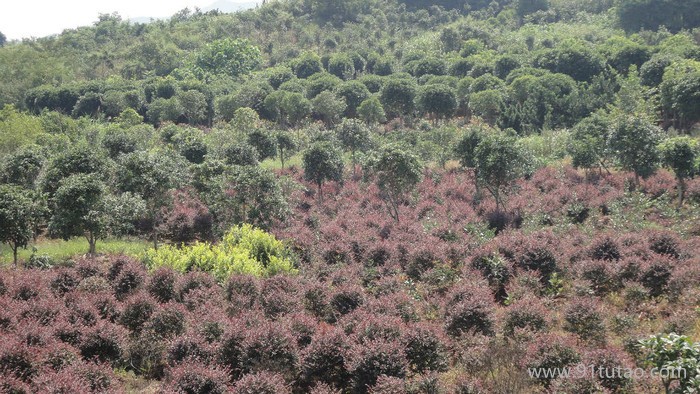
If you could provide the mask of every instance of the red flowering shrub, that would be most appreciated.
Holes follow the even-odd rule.
[[[30,381],[39,371],[40,366],[35,357],[35,351],[25,343],[7,335],[0,336],[0,376],[13,376],[24,381]]]
[[[625,371],[634,368],[634,364],[627,355],[615,348],[608,347],[606,348],[593,350],[586,353],[584,357],[584,364],[587,366],[592,366],[600,385],[614,393],[626,392],[632,385],[632,377],[625,375]]]
[[[303,348],[307,346],[311,343],[313,335],[314,335],[318,328],[318,323],[316,319],[305,313],[298,313],[286,316],[286,324],[289,328],[296,341],[298,348]]]
[[[127,257],[120,256],[113,259],[113,263],[107,276],[111,283],[114,290],[115,297],[119,300],[123,300],[143,285],[146,274],[145,268],[141,263],[134,261]]]
[[[286,276],[279,275],[264,280],[260,293],[260,302],[263,310],[268,318],[272,318],[298,311],[300,311],[300,301],[298,284],[291,278]]]
[[[397,377],[393,377],[385,375],[381,375],[376,379],[376,383],[367,391],[371,394],[407,394],[406,386],[406,382],[402,379]]]
[[[337,320],[337,317],[348,314],[360,306],[364,303],[364,298],[363,289],[358,286],[351,286],[347,285],[339,288],[330,298],[330,307],[332,308],[334,316]]]
[[[608,261],[619,260],[621,256],[620,248],[617,242],[613,238],[606,236],[595,240],[590,251],[590,257],[596,260],[604,260]]]

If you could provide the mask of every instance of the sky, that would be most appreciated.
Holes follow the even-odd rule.
[[[216,0],[4,0],[0,10],[0,31],[10,40],[34,37],[40,37],[60,33],[65,29],[81,26],[91,25],[97,20],[100,13],[109,13],[118,12],[124,20],[139,17],[168,17],[187,7],[191,9],[195,7],[204,8]],[[244,2],[247,0],[229,0],[234,3]]]

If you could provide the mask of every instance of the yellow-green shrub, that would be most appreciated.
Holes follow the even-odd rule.
[[[294,274],[298,271],[294,267],[291,255],[282,242],[278,240],[271,234],[247,224],[233,228],[224,236],[220,244],[214,245],[204,242],[198,242],[190,246],[179,247],[166,245],[156,250],[150,250],[146,252],[143,259],[147,267],[152,270],[165,266],[169,267],[181,272],[187,272],[195,270],[209,272],[220,281],[224,281],[234,274],[247,274],[257,276],[270,276],[278,274]]]

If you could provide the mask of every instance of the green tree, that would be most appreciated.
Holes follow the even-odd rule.
[[[389,144],[384,147],[372,157],[370,159],[368,164],[369,174],[375,177],[383,199],[387,205],[391,217],[396,221],[400,220],[398,207],[405,201],[406,195],[412,191],[421,180],[423,167],[419,160],[415,155],[395,144]]]
[[[554,73],[562,73],[570,76],[577,81],[590,81],[597,75],[603,71],[605,66],[604,60],[587,42],[573,41],[566,41],[556,47],[546,50],[539,54],[536,60],[536,65],[541,68],[547,69]]]
[[[504,105],[504,96],[502,92],[497,90],[486,90],[475,93],[469,95],[469,107],[473,114],[482,118],[490,125],[495,125],[502,108]]]
[[[292,66],[294,72],[297,77],[304,79],[309,77],[314,74],[321,72],[323,69],[320,58],[317,54],[310,52],[306,52],[301,56],[293,61]]]
[[[54,209],[49,225],[49,234],[66,240],[75,236],[85,236],[89,244],[89,253],[93,256],[96,252],[96,242],[104,236],[105,223],[106,219],[103,203],[103,199],[106,193],[105,186],[96,175],[76,174],[62,179],[52,200]]]
[[[416,84],[412,79],[402,78],[389,78],[385,83],[382,89],[380,99],[384,108],[392,116],[397,116],[402,117],[410,114],[414,111],[415,107],[414,101],[416,96],[417,90]]]
[[[332,74],[342,79],[347,80],[352,78],[355,74],[355,69],[353,60],[347,54],[343,53],[337,53],[330,58],[328,65],[328,71]]]
[[[194,125],[204,124],[207,119],[207,112],[208,104],[206,95],[196,90],[190,90],[177,93],[177,97],[182,110],[182,114],[187,120],[187,124]]]
[[[696,61],[677,61],[666,68],[661,85],[659,86],[661,102],[666,122],[682,129],[689,129],[700,120],[700,62]]]
[[[430,114],[437,123],[437,119],[447,118],[453,115],[457,108],[457,104],[456,93],[454,89],[446,85],[438,84],[431,84],[423,87],[420,91],[417,99],[419,109]]]
[[[22,148],[4,159],[4,163],[0,166],[0,180],[5,183],[17,185],[30,190],[34,189],[40,172],[45,161],[45,156],[38,146],[29,145]]]
[[[370,91],[362,82],[356,81],[348,81],[338,86],[335,91],[338,96],[344,98],[347,105],[345,112],[345,117],[353,117],[357,116],[357,109],[363,101],[370,97]]]
[[[383,107],[379,99],[375,96],[372,96],[362,102],[358,108],[358,116],[369,125],[373,125],[382,122],[386,121],[386,115]]]
[[[700,143],[696,140],[686,136],[669,138],[660,144],[659,147],[662,163],[667,167],[674,171],[678,184],[678,195],[679,201],[678,203],[679,209],[683,204],[686,188],[686,179],[693,177],[698,170],[696,164],[700,155]]]
[[[605,168],[607,171],[608,149],[607,140],[610,127],[612,125],[608,115],[602,112],[597,112],[578,123],[572,130],[568,140],[567,149],[572,158],[572,165],[577,168],[584,168],[588,170],[596,168]]]
[[[231,175],[226,178],[226,188],[234,193],[224,193],[224,200],[214,204],[214,211],[218,213],[219,221],[229,225],[239,223],[249,223],[262,228],[269,228],[275,221],[284,219],[289,212],[288,204],[278,180],[274,173],[258,166],[237,167]]]
[[[516,138],[501,132],[484,134],[475,151],[474,162],[480,180],[496,201],[497,211],[501,211],[505,205],[503,197],[509,190],[517,179],[521,178],[524,174],[526,160],[525,155]]]
[[[146,202],[146,214],[151,227],[151,235],[154,248],[158,247],[159,228],[163,220],[162,209],[169,204],[171,190],[176,189],[183,176],[182,172],[171,158],[157,151],[150,152],[138,151],[133,153],[121,156],[118,169],[116,182],[118,189],[122,192],[129,192],[139,196]]]
[[[517,4],[516,11],[521,20],[527,15],[534,13],[538,11],[546,11],[549,7],[549,0],[517,0]]]
[[[6,35],[1,32],[0,33],[0,47],[3,47],[7,41]]]
[[[357,163],[356,158],[356,151],[362,151],[368,148],[371,142],[369,129],[365,124],[360,121],[352,119],[345,119],[339,126],[336,132],[339,140],[345,149],[349,150],[351,153],[351,159],[353,167],[353,173],[355,173],[355,168]]]
[[[700,386],[698,382],[698,360],[700,360],[700,345],[691,341],[688,337],[672,333],[665,335],[654,335],[647,339],[638,342],[648,365],[664,372],[661,376],[666,394],[689,393],[696,391]],[[678,382],[677,386],[671,387],[674,381]]]
[[[639,177],[645,178],[651,175],[655,172],[659,162],[659,154],[658,147],[663,131],[658,127],[645,118],[637,115],[620,115],[615,121],[612,127],[608,140],[608,145],[621,168],[628,171],[633,171],[635,176],[635,182],[639,185]]]
[[[313,109],[314,113],[320,117],[328,128],[332,127],[341,117],[347,106],[344,98],[340,98],[330,91],[323,91],[312,100]]]
[[[234,78],[246,74],[260,66],[262,59],[260,50],[245,39],[234,39],[227,38],[211,42],[204,46],[195,56],[194,62],[195,72],[202,74],[223,74]]]
[[[276,156],[277,150],[276,138],[271,132],[260,129],[251,132],[247,135],[247,143],[254,147],[258,153],[259,160],[262,161]]]
[[[474,183],[476,190],[477,199],[480,195],[480,187],[479,176],[476,158],[476,150],[482,139],[483,131],[475,127],[469,127],[463,134],[457,143],[455,150],[456,157],[459,161],[462,168],[472,170],[474,178]]]
[[[285,161],[293,152],[297,148],[298,144],[296,139],[293,134],[287,131],[278,131],[275,133],[276,143],[277,141],[278,156],[280,159],[282,169],[286,168],[285,167]]]
[[[13,252],[13,262],[16,267],[17,263],[18,248],[26,248],[33,236],[33,230],[35,227],[36,214],[33,201],[30,197],[31,192],[18,186],[4,185],[0,185],[0,243],[4,243],[9,245]]]
[[[334,181],[338,182],[342,180],[343,168],[342,154],[339,149],[327,142],[317,142],[307,149],[304,153],[302,159],[302,163],[304,171],[304,178],[308,181],[314,182],[318,189],[319,197],[323,199],[322,188],[323,183],[327,181]]]
[[[75,174],[99,174],[104,175],[107,171],[107,162],[100,152],[93,148],[84,145],[80,145],[60,153],[56,156],[48,163],[42,182],[42,189],[51,198],[61,180]]]

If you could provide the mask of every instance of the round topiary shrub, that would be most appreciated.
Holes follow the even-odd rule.
[[[371,387],[370,386],[369,392],[373,394],[407,394],[407,385],[404,379],[382,375],[377,378],[377,379],[375,384]]]
[[[119,319],[119,323],[131,331],[138,333],[144,328],[146,323],[154,312],[156,308],[154,303],[150,298],[143,294],[139,294],[132,297],[125,305]]]
[[[271,318],[276,318],[293,312],[297,312],[301,310],[299,299],[297,284],[293,279],[286,276],[279,275],[266,279],[263,283],[260,294],[260,302],[266,317]]]
[[[305,387],[309,387],[318,382],[326,383],[333,386],[341,388],[346,388],[350,377],[348,370],[348,366],[347,353],[349,349],[349,344],[346,336],[343,332],[335,330],[321,331],[314,335],[310,345],[303,350],[301,358],[300,369],[301,382]]]
[[[470,284],[457,288],[448,298],[449,301],[445,307],[445,330],[449,335],[457,337],[467,333],[480,333],[485,335],[489,335],[493,334],[494,320],[493,312],[494,308],[493,296],[487,287],[476,284]]]
[[[330,307],[332,308],[334,316],[336,317],[348,314],[363,304],[364,300],[363,289],[358,286],[346,285],[337,290],[331,297],[330,302]]]
[[[353,387],[359,392],[365,392],[370,387],[374,386],[380,376],[385,375],[391,377],[404,378],[407,370],[407,362],[403,348],[398,342],[389,342],[381,340],[377,340],[364,344],[357,344],[351,348],[350,355],[351,362],[350,365]]]
[[[609,237],[605,237],[594,242],[592,247],[590,251],[590,257],[596,260],[616,261],[621,258],[621,253],[618,245],[616,241]]]
[[[672,274],[671,268],[668,261],[657,261],[650,264],[643,272],[640,279],[641,284],[648,290],[650,296],[657,297],[664,294],[668,291],[668,287]]]
[[[293,378],[297,372],[299,358],[295,340],[288,329],[277,324],[265,322],[259,327],[250,329],[246,332],[246,336],[242,344],[244,358],[243,362],[244,370],[248,372],[254,372],[267,371],[279,373],[286,377]]]
[[[284,379],[281,375],[264,371],[259,373],[244,375],[234,386],[232,392],[234,394],[288,394],[292,392],[285,383]]]
[[[166,388],[173,392],[191,394],[224,394],[230,392],[229,381],[229,376],[226,370],[213,366],[206,366],[194,361],[184,363],[169,370],[168,373]]]
[[[217,363],[227,368],[233,378],[238,378],[243,374],[245,357],[243,345],[245,338],[246,327],[241,324],[229,324],[222,335],[215,354]]]
[[[574,333],[584,340],[602,341],[605,336],[605,326],[603,316],[598,303],[591,299],[580,299],[572,301],[565,310],[564,317],[565,322],[564,327],[567,331]]]
[[[252,309],[256,303],[259,293],[257,279],[250,275],[235,275],[230,277],[225,286],[225,293],[226,299],[229,303],[229,308],[236,312]]]
[[[189,360],[194,360],[200,363],[207,363],[212,359],[213,350],[211,345],[198,335],[190,333],[186,333],[171,340],[168,347],[166,357],[168,364],[172,366],[181,364]]]
[[[680,244],[678,240],[677,236],[667,233],[662,233],[658,232],[650,235],[649,240],[649,244],[651,251],[661,255],[665,255],[676,259],[680,257],[681,253]]]
[[[143,285],[143,280],[146,276],[146,272],[144,268],[140,263],[130,261],[123,262],[123,264],[119,270],[115,268],[121,264],[122,260],[117,259],[112,267],[115,271],[114,275],[114,279],[110,279],[114,290],[115,297],[119,300],[123,300],[128,296],[132,294]],[[109,280],[110,275],[108,275]]]
[[[76,288],[80,282],[78,278],[73,275],[72,273],[67,270],[60,270],[55,276],[52,280],[50,286],[54,294],[60,297]]]
[[[29,382],[39,371],[39,364],[35,357],[35,350],[29,347],[24,343],[14,338],[10,338],[8,334],[0,337],[0,376],[12,376],[23,381]]]
[[[541,304],[538,300],[529,298],[518,300],[508,307],[505,314],[503,329],[505,335],[509,337],[513,336],[517,330],[527,330],[533,332],[545,331],[547,325],[547,321],[546,317],[549,313]]]
[[[560,369],[570,367],[581,361],[581,357],[578,352],[575,345],[575,341],[571,338],[558,335],[545,334],[536,338],[527,345],[525,356],[523,360],[524,367],[534,371],[542,371]],[[549,386],[554,377],[549,375],[541,374],[537,380],[546,387]]]
[[[209,289],[216,286],[216,282],[209,274],[199,271],[193,271],[181,276],[177,284],[177,290],[178,300],[182,301],[186,299],[189,293],[201,289]]]
[[[445,341],[434,328],[428,325],[414,325],[404,332],[402,339],[404,346],[406,356],[411,370],[420,373],[427,371],[435,371],[440,372],[446,370],[448,365],[446,350],[443,344]]]
[[[122,354],[122,345],[125,335],[118,327],[105,322],[99,322],[95,326],[83,331],[78,347],[83,358],[87,360],[91,360],[95,359],[102,362],[117,362]]]
[[[159,379],[163,377],[164,371],[167,365],[165,355],[166,345],[161,337],[151,332],[143,332],[137,337],[132,337],[128,342],[125,349],[124,356],[125,364],[137,374],[149,379]]]
[[[305,313],[297,313],[292,315],[288,315],[285,320],[286,324],[289,328],[292,335],[295,337],[297,345],[300,349],[306,347],[311,343],[313,335],[314,335],[318,328],[318,323],[316,319]]]
[[[181,305],[174,303],[165,304],[161,309],[156,310],[153,314],[148,325],[151,331],[158,336],[162,338],[171,338],[182,334],[185,332],[186,324],[186,311]]]
[[[166,303],[176,298],[175,284],[177,276],[176,271],[168,267],[161,267],[152,273],[147,288],[149,294],[161,303]]]

